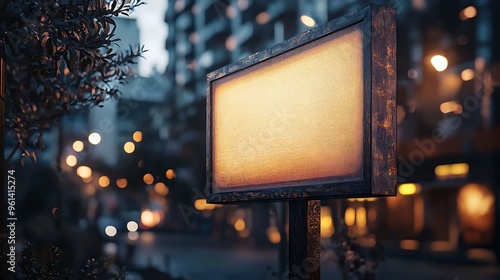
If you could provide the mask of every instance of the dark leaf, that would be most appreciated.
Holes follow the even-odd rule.
[[[51,56],[53,55],[53,47],[52,40],[53,39],[49,38],[46,43],[46,50],[48,55]]]

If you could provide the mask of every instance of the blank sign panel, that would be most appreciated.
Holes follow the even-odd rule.
[[[363,179],[363,122],[364,118],[363,33],[359,23],[351,26],[216,80],[212,84],[212,132],[212,171],[214,192],[224,192],[242,190],[257,190],[275,185],[286,187],[302,185],[310,183],[355,181]]]

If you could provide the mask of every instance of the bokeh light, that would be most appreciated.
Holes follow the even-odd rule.
[[[145,184],[150,185],[154,182],[154,176],[152,174],[148,173],[143,176],[143,180]]]
[[[305,15],[302,15],[301,18],[302,23],[307,26],[309,27],[313,27],[315,24],[315,20],[309,16]]]
[[[127,230],[131,232],[137,231],[138,230],[138,226],[137,222],[133,221],[129,221],[127,224]]]
[[[154,227],[155,226],[159,223],[161,218],[158,212],[153,212],[153,211],[149,209],[144,209],[141,213],[141,224],[148,228]]]
[[[72,145],[73,150],[76,152],[81,152],[84,148],[84,143],[82,141],[76,140],[78,141],[75,141]]]
[[[101,141],[101,135],[99,134],[100,133],[95,132],[91,133],[88,137],[88,139],[91,144],[96,145],[100,143]]]
[[[143,136],[141,131],[137,131],[133,133],[133,140],[136,142],[141,142],[142,140],[142,138]]]
[[[451,164],[439,165],[435,167],[435,174],[438,178],[443,179],[453,177],[464,177],[468,174],[469,170],[469,165],[466,163],[454,163],[456,164]]]
[[[176,173],[173,169],[169,169],[166,171],[166,175],[167,179],[172,179],[176,177]]]
[[[350,207],[346,209],[345,214],[345,218],[344,216],[345,223],[347,226],[351,226],[354,225],[356,216],[355,214],[355,210],[352,208]]]
[[[169,191],[168,187],[162,182],[159,182],[155,184],[155,190],[157,194],[164,196],[168,195]]]
[[[101,176],[98,180],[98,184],[102,187],[104,188],[108,186],[109,186],[110,182],[110,181],[109,177],[105,176]]]
[[[127,238],[131,241],[137,241],[139,238],[139,233],[135,231],[132,231],[127,233]]]
[[[124,188],[126,187],[128,183],[127,179],[123,178],[121,178],[117,180],[116,183],[119,188]]]
[[[321,206],[320,217],[320,226],[321,224],[320,233],[322,238],[327,238],[331,237],[334,233],[333,218],[332,219],[331,209],[327,206]]]
[[[469,81],[473,79],[474,77],[474,71],[471,69],[466,69],[461,72],[461,78],[465,81]]]
[[[477,9],[473,6],[469,6],[467,7],[461,11],[460,10],[459,16],[461,20],[466,20],[472,18],[474,18],[477,14]]]
[[[268,228],[266,232],[267,232],[268,239],[271,243],[276,244],[278,244],[281,240],[281,236],[279,232],[279,231],[276,226],[272,226]]]
[[[412,183],[404,183],[399,186],[398,190],[401,195],[412,195],[416,193],[420,190],[420,186],[416,184]]]
[[[112,237],[116,235],[117,233],[117,229],[113,226],[107,226],[105,229],[105,233],[110,237]]]
[[[445,71],[448,65],[448,61],[447,58],[441,55],[434,55],[431,59],[431,63],[436,70],[436,71],[440,72]]]
[[[269,22],[270,18],[269,14],[266,12],[262,12],[257,15],[256,20],[258,24],[263,25]]]
[[[234,222],[234,226],[235,230],[239,231],[243,231],[244,230],[246,225],[244,220],[242,219],[237,219],[235,223]]]
[[[90,167],[86,166],[79,166],[76,171],[77,175],[81,177],[82,178],[90,178],[92,175],[92,171]]]
[[[366,227],[367,222],[366,209],[365,207],[358,207],[356,210],[356,224],[358,228],[362,228]]]
[[[123,147],[124,151],[129,154],[134,152],[135,150],[135,144],[132,142],[126,142]]]
[[[68,155],[66,159],[66,164],[71,167],[73,167],[77,164],[78,160],[77,160],[76,156],[72,155]]]
[[[207,210],[212,210],[216,208],[218,206],[215,204],[208,204],[206,200],[207,199],[197,199],[194,203],[195,208],[200,211]]]

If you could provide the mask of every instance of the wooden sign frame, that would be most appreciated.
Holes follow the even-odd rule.
[[[246,58],[223,67],[207,75],[206,99],[207,103],[206,144],[206,174],[207,182],[206,189],[208,203],[230,203],[247,201],[306,199],[320,199],[326,197],[363,197],[396,195],[396,30],[396,10],[376,5],[371,5],[363,9],[311,29],[264,51],[256,53]],[[213,161],[212,129],[213,123],[212,104],[213,84],[216,80],[277,56],[331,34],[349,27],[359,23],[362,31],[363,73],[363,107],[363,169],[362,180],[338,183],[313,182],[307,185],[301,186],[284,187],[279,184],[273,184],[264,189],[253,189],[222,192],[215,192],[212,167]]]

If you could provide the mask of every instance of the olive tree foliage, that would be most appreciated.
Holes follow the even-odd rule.
[[[117,97],[120,93],[119,84],[124,84],[127,77],[134,75],[130,68],[145,51],[143,46],[131,47],[125,52],[117,52],[113,50],[119,40],[115,35],[116,23],[114,19],[120,15],[127,16],[132,10],[145,3],[140,0],[107,0],[0,0],[0,56],[5,62],[5,123],[7,129],[14,132],[17,140],[17,145],[11,156],[20,148],[23,156],[28,156],[36,160],[34,150],[44,147],[43,131],[59,120],[64,115],[102,105],[105,100]]]

